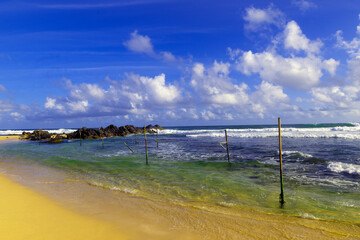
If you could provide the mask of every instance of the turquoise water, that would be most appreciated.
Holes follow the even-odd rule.
[[[138,144],[135,144],[135,136],[130,136],[104,139],[104,149],[101,140],[85,140],[80,147],[80,140],[73,140],[57,145],[39,144],[35,142],[24,142],[0,144],[0,156],[2,162],[13,161],[24,161],[35,162],[67,172],[91,185],[161,201],[169,201],[179,204],[204,208],[211,210],[221,206],[231,210],[244,208],[264,212],[288,214],[307,218],[340,220],[360,223],[360,145],[358,124],[323,124],[321,125],[293,125],[283,126],[283,158],[285,198],[286,204],[280,208],[279,199],[280,188],[279,183],[278,148],[277,130],[275,126],[257,126],[171,127],[159,133],[159,148],[157,148],[156,135],[148,135],[149,165],[145,165],[145,151],[143,134],[137,136]],[[232,165],[228,165],[226,152],[218,142],[224,142],[224,128],[228,129],[230,154]],[[124,144],[125,141],[135,152],[131,153]]]

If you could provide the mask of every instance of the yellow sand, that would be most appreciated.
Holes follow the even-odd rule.
[[[0,238],[4,240],[21,240],[26,239],[30,240],[41,239],[59,239],[63,240],[68,239],[125,239],[118,231],[115,227],[110,224],[76,214],[39,195],[32,191],[14,183],[9,180],[2,175],[0,175],[1,196],[0,199],[1,212],[0,217]]]
[[[0,141],[9,140],[18,140],[19,138],[19,136],[0,136]]]
[[[1,208],[0,213],[0,239],[5,240],[25,240],[50,239],[54,240],[59,239],[63,240],[76,239],[127,239],[121,235],[116,227],[108,223],[99,221],[91,218],[82,216],[72,212],[62,207],[42,196],[24,187],[14,183],[0,174],[0,204]],[[0,141],[5,140],[17,140],[19,136],[0,136]]]

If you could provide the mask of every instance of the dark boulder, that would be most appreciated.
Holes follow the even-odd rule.
[[[41,130],[36,130],[32,133],[28,132],[23,132],[21,139],[36,141],[47,139],[48,139],[52,136],[51,135],[48,131],[43,131],[40,129]]]
[[[79,129],[72,133],[66,134],[51,134],[47,131],[34,131],[33,133],[27,132],[23,132],[21,138],[27,140],[31,140],[35,141],[41,140],[48,143],[58,143],[63,142],[63,139],[97,139],[102,137],[125,136],[129,134],[144,134],[144,128],[138,127],[132,126],[134,125],[129,125],[118,127],[112,124],[105,128],[101,127],[100,129],[96,128],[88,128],[84,127]],[[155,133],[154,129],[164,129],[158,125],[152,126],[154,125],[148,125],[145,130],[149,133]]]
[[[52,135],[49,140],[45,141],[44,143],[54,144],[59,143],[63,143],[63,139],[61,135]]]

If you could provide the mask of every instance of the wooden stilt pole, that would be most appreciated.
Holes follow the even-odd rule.
[[[80,141],[80,146],[82,146],[82,142],[81,133],[81,129],[79,129]]]
[[[226,144],[226,146],[228,161],[229,167],[231,167],[231,165],[229,151],[228,143],[227,130],[225,129]]]
[[[281,120],[279,116],[278,121],[279,139],[279,153],[280,171],[280,176],[281,192],[279,198],[279,200],[282,206],[285,203],[284,198],[283,180],[283,176],[282,161],[282,154],[281,137]]]
[[[159,148],[159,144],[158,133],[158,128],[157,130],[157,150]]]
[[[137,133],[135,133],[135,144],[137,144]]]
[[[102,148],[104,148],[104,144],[103,135],[103,127],[100,128],[100,133],[102,140]]]
[[[134,153],[134,152],[126,143],[125,141],[124,143],[131,152]]]
[[[148,165],[148,155],[147,144],[146,129],[145,125],[144,124],[144,129],[145,143],[146,158],[146,165]]]
[[[39,146],[41,142],[41,129],[39,129]]]

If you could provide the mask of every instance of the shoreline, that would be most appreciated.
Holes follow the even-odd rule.
[[[21,198],[25,199],[34,194],[48,203],[60,206],[61,210],[67,213],[78,216],[85,221],[99,221],[94,225],[114,227],[119,231],[121,236],[126,236],[131,239],[264,239],[268,238],[277,239],[307,239],[311,238],[326,239],[360,239],[360,227],[355,224],[338,222],[313,220],[275,214],[267,214],[250,211],[242,210],[234,214],[230,214],[210,212],[204,209],[186,207],[175,204],[160,202],[133,196],[119,191],[112,191],[90,185],[57,173],[53,170],[39,166],[25,167],[0,164],[1,168],[14,175],[6,174],[0,174],[0,185],[19,192],[23,194]],[[34,211],[28,215],[39,215],[36,202],[29,202],[27,206],[19,205],[16,208],[23,212]],[[37,220],[39,225],[46,224],[48,217],[41,217]],[[67,228],[66,222],[57,222],[61,229]],[[4,199],[1,206],[5,207],[12,199]],[[13,219],[13,224],[17,224],[16,220],[23,223],[29,220],[21,219]],[[32,234],[36,237],[26,239],[42,239],[35,236],[43,233],[39,231]],[[77,233],[75,228],[74,235],[82,233]],[[82,226],[80,221],[78,228]],[[100,239],[106,239],[104,235]],[[16,180],[17,176],[21,180]],[[50,238],[54,239],[52,234]]]
[[[20,135],[8,135],[10,136],[4,135],[0,135],[0,142],[5,141],[18,141],[20,137]]]

